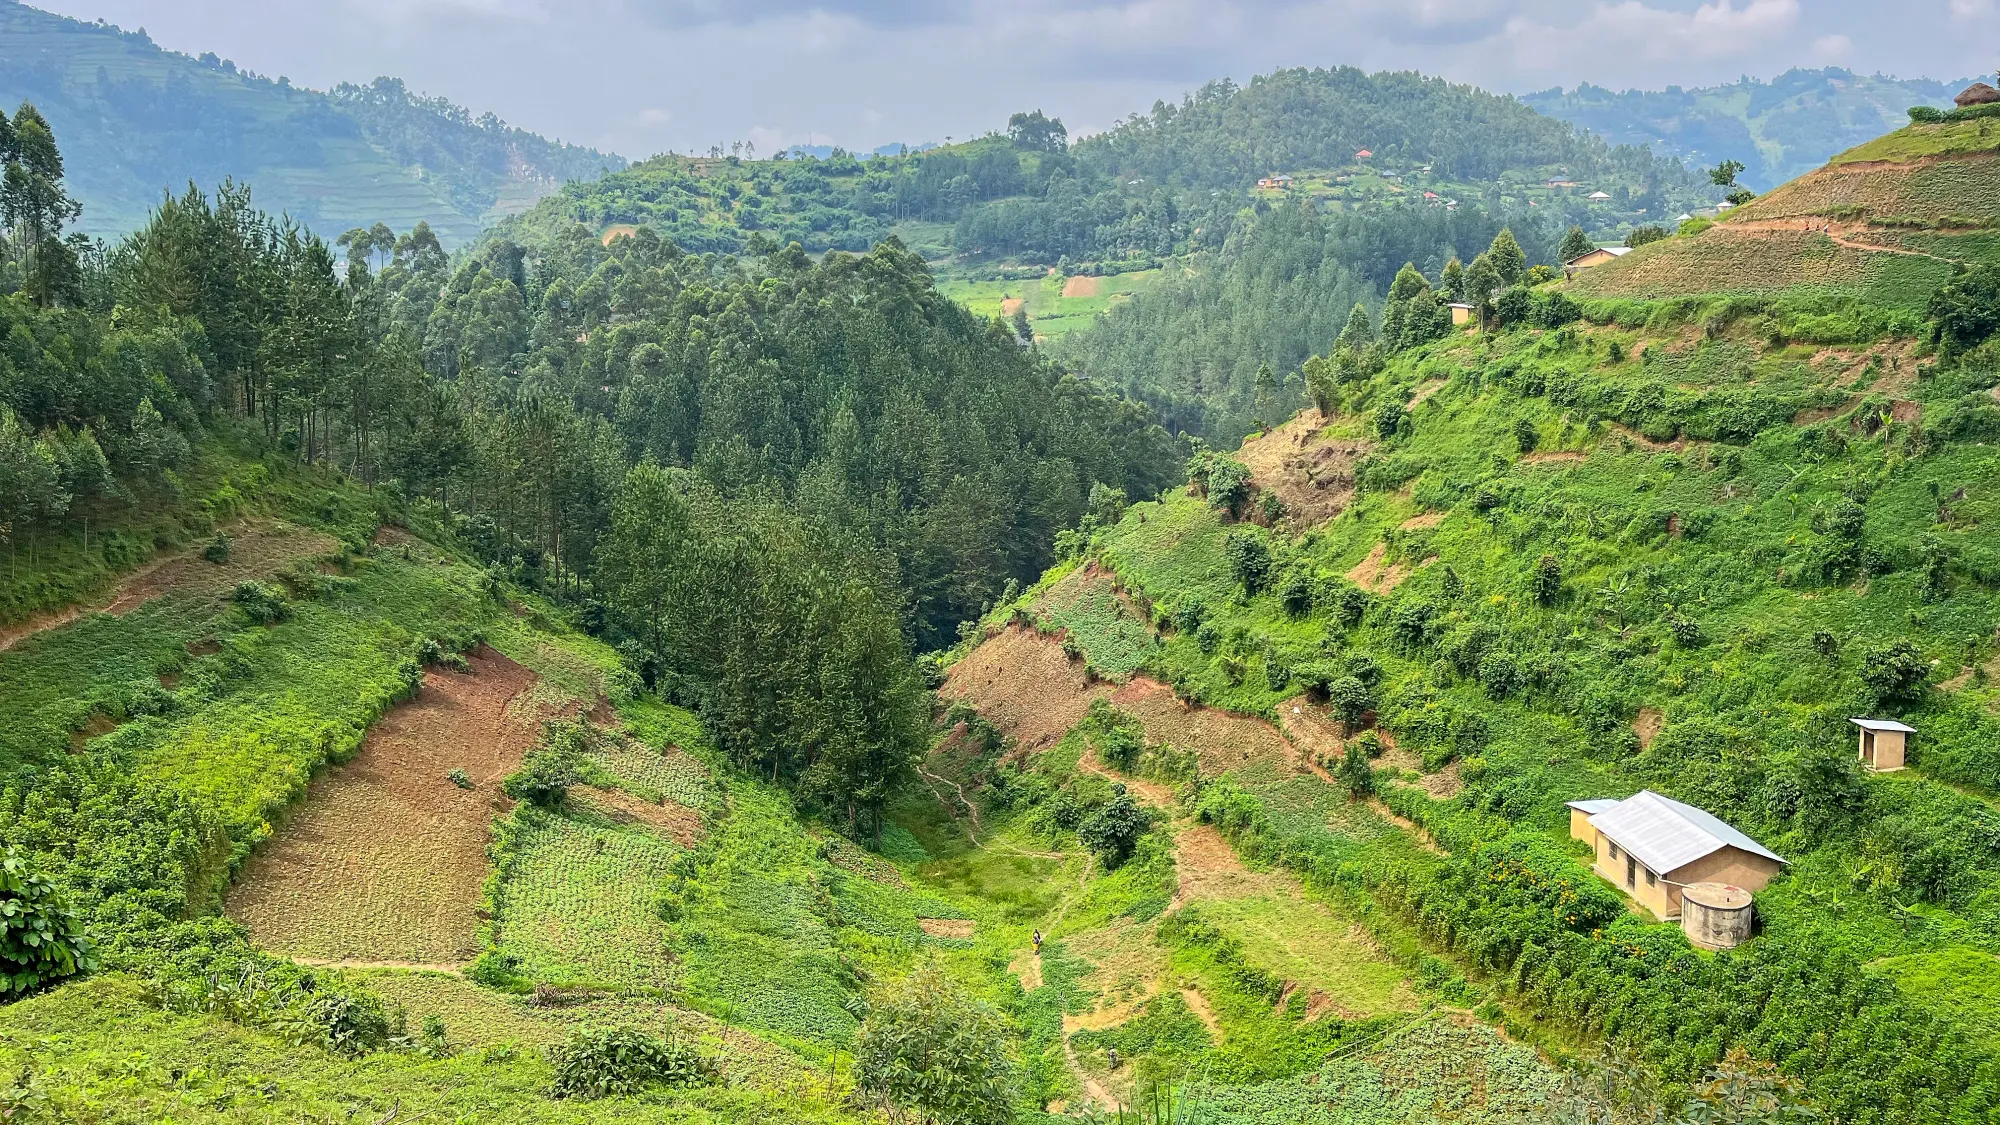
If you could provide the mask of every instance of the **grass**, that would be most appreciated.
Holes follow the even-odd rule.
[[[1164,268],[1091,278],[1051,276],[1039,279],[1001,281],[939,280],[940,293],[965,305],[972,313],[983,317],[1004,316],[1011,321],[1014,300],[1022,301],[1037,338],[1055,339],[1086,326],[1116,304],[1149,291],[1167,274]],[[1096,290],[1088,295],[1064,296],[1065,288]]]
[[[405,991],[413,1024],[427,1014],[445,1013],[448,1034],[464,1047],[442,1060],[386,1051],[356,1060],[239,1027],[212,1016],[183,1016],[153,1008],[136,981],[115,975],[83,982],[8,1007],[0,1017],[0,1066],[22,1079],[8,1096],[29,1119],[103,1123],[370,1120],[424,1116],[445,1121],[722,1123],[758,1119],[835,1123],[858,1120],[821,1086],[781,1080],[797,1072],[781,1070],[772,1078],[766,1064],[734,1052],[724,1066],[739,1083],[709,1090],[661,1092],[589,1102],[554,1101],[545,1095],[553,1073],[538,1042],[547,1040],[543,1018],[525,1019],[458,985],[433,984]],[[642,1023],[639,1011],[612,1008],[589,1014]]]
[[[1893,957],[1873,963],[1870,970],[1887,979],[1918,1004],[1953,1013],[1977,1041],[1990,1049],[2000,1044],[2000,960],[1990,953],[1961,946]]]

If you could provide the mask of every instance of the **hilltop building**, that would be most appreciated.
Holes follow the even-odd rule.
[[[1564,268],[1566,277],[1573,277],[1577,271],[1594,267],[1614,260],[1630,252],[1630,247],[1598,247],[1565,263]]]
[[[1872,772],[1893,772],[1905,768],[1908,737],[1916,732],[1914,728],[1893,720],[1862,718],[1852,718],[1851,722],[1860,729],[1859,740],[1859,759],[1863,767]]]
[[[2000,89],[1983,82],[1977,82],[1955,97],[1955,104],[1960,107],[2000,103]]]
[[[1705,811],[1646,790],[1624,800],[1601,799],[1570,802],[1572,836],[1592,845],[1596,855],[1594,870],[1661,919],[1681,919],[1691,939],[1717,948],[1732,945],[1749,935],[1751,897],[1782,871],[1786,861],[1740,831]]]

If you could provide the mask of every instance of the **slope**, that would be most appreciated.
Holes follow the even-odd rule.
[[[1996,153],[2000,153],[2000,119],[1977,118],[1911,126],[1837,155],[1827,165],[1744,205],[1714,224],[1690,223],[1688,233],[1643,247],[1614,262],[1580,274],[1573,289],[1582,296],[1659,298],[1716,293],[1769,293],[1806,288],[1866,298],[1875,305],[1919,310],[1960,261],[2000,261],[2000,195],[1991,190]]]
[[[995,614],[1062,627],[1068,646],[1103,676],[1154,676],[1197,705],[1281,721],[1341,764],[1326,775],[1288,777],[1252,760],[1201,764],[1195,808],[1245,853],[1286,866],[1311,886],[1353,888],[1491,990],[1492,1015],[1555,1049],[1627,1051],[1665,1081],[1696,1082],[1736,1046],[1771,1059],[1824,1114],[1853,1122],[1947,1121],[1952,1112],[1983,1112],[1989,981],[1946,982],[1937,965],[1984,962],[1998,940],[1986,904],[2000,883],[2000,855],[1990,843],[2000,723],[1989,659],[2000,614],[2000,567],[1986,530],[2000,494],[2000,421],[1991,344],[1962,360],[1925,356],[1916,339],[1878,327],[1850,347],[1791,343],[1762,304],[1622,301],[1586,307],[1587,319],[1557,328],[1470,332],[1383,355],[1381,369],[1333,387],[1321,440],[1366,450],[1353,467],[1354,496],[1337,517],[1264,506],[1256,494],[1297,483],[1255,477],[1242,522],[1195,487],[1134,506],[1085,546],[1091,572],[1120,590],[1119,603],[1030,594]],[[1761,936],[1719,956],[1694,952],[1677,929],[1634,912],[1568,842],[1565,800],[1629,794],[1645,786],[1709,808],[1791,859],[1787,874],[1757,896]],[[1919,730],[1914,769],[1881,777],[1858,770],[1849,716],[1895,714]],[[1380,799],[1442,853],[1382,842],[1385,817],[1360,826],[1341,790]],[[1958,133],[1911,132],[1854,158],[1906,163]],[[1112,604],[1131,604],[1158,634],[1149,646],[1106,624]],[[1255,448],[1244,457],[1266,473],[1274,461]]]
[[[1965,83],[1859,75],[1840,68],[1794,69],[1767,82],[1746,77],[1733,84],[1698,88],[1616,92],[1587,83],[1567,92],[1557,88],[1525,95],[1520,100],[1542,113],[1574,123],[1615,144],[1647,147],[1685,162],[1711,165],[1730,158],[1750,164],[1744,181],[1760,191],[1809,172],[1834,153],[1863,142],[1901,123],[1907,106],[1924,105],[1946,108]]]
[[[163,191],[179,191],[192,181],[208,188],[228,178],[255,183],[260,205],[311,226],[329,237],[380,221],[402,230],[426,220],[448,244],[469,242],[491,218],[522,207],[571,179],[592,177],[624,161],[590,150],[548,141],[438,100],[415,97],[394,79],[322,93],[245,72],[209,54],[198,60],[161,49],[140,33],[76,21],[8,0],[0,3],[0,104],[33,101],[49,120],[65,152],[70,185],[84,206],[83,229],[96,236],[116,236],[138,228]]]

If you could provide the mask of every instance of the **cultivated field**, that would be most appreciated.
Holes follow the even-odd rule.
[[[353,759],[314,779],[304,803],[267,847],[249,863],[227,898],[228,913],[249,927],[262,946],[291,956],[334,961],[462,963],[476,954],[477,917],[490,823],[509,804],[499,791],[500,780],[517,767],[540,729],[537,708],[520,706],[538,681],[532,673],[497,653],[482,651],[471,656],[472,674],[433,669],[415,700],[394,708],[375,725]],[[464,769],[473,787],[463,790],[446,775]]]

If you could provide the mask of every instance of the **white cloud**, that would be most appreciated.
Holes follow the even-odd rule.
[[[1517,68],[1558,70],[1566,60],[1594,59],[1598,70],[1611,72],[1629,68],[1634,60],[1689,62],[1751,56],[1796,26],[1800,12],[1799,0],[1750,0],[1740,9],[1733,0],[1716,0],[1686,12],[1651,7],[1637,0],[1625,0],[1616,4],[1599,3],[1581,20],[1568,26],[1554,26],[1519,17],[1508,21],[1503,37]]]
[[[1821,36],[1812,43],[1811,54],[1815,61],[1827,64],[1842,63],[1854,54],[1854,43],[1849,36],[1842,34]]]

